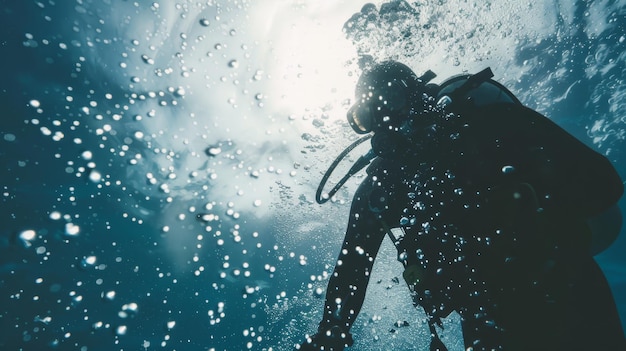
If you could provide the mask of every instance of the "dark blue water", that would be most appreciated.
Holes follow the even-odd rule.
[[[8,350],[287,350],[305,334],[312,332],[323,305],[318,288],[323,289],[340,244],[348,209],[349,191],[339,193],[340,201],[323,208],[313,204],[314,191],[322,171],[346,143],[343,105],[320,106],[295,115],[270,106],[286,98],[258,81],[281,81],[283,75],[271,70],[272,61],[281,61],[278,33],[259,42],[251,28],[245,27],[256,8],[245,2],[169,3],[116,1],[38,2],[1,2],[0,136],[0,348]],[[499,66],[486,50],[470,51],[471,43],[490,28],[468,34],[476,18],[459,13],[454,27],[444,13],[461,5],[446,0],[437,5],[422,1],[412,5],[424,14],[433,13],[395,52],[377,52],[417,66],[422,62],[437,62],[441,76],[490,64],[525,103],[543,112],[580,139],[610,158],[622,176],[626,176],[624,117],[626,113],[626,5],[582,2],[576,5],[554,2],[557,31],[523,36],[507,49],[509,69]],[[413,313],[403,287],[392,282],[399,269],[384,266],[395,261],[392,252],[381,260],[363,315],[355,327],[356,349],[374,350],[428,343],[422,315]],[[611,284],[622,318],[626,322],[626,236],[623,232],[611,248],[596,257]],[[363,4],[314,5],[303,1],[272,20],[290,23],[292,13],[318,22],[336,6],[348,14],[358,11]],[[283,77],[307,77],[306,64],[295,58]],[[362,42],[361,50],[384,47],[384,42]],[[436,50],[440,45],[450,45],[450,56],[442,58]],[[492,28],[502,28],[515,18],[494,13],[503,23]],[[410,320],[411,329],[393,328],[397,320]],[[412,19],[396,9],[402,24],[411,25]],[[452,335],[449,344],[459,346],[458,335]],[[333,52],[323,52],[318,61],[332,57]],[[347,62],[345,79],[352,68]]]

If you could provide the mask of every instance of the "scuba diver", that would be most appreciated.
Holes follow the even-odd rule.
[[[544,116],[525,106],[506,88],[494,80],[490,68],[476,74],[454,77],[438,85],[429,82],[436,76],[430,71],[419,77],[406,65],[392,60],[373,65],[362,74],[356,88],[356,102],[346,116],[355,133],[367,134],[341,154],[323,178],[317,193],[318,203],[327,202],[349,177],[368,165],[367,174],[354,195],[344,241],[326,292],[324,312],[317,331],[295,347],[299,350],[341,350],[353,344],[350,329],[361,309],[373,265],[382,241],[387,235],[393,241],[404,269],[403,276],[417,306],[425,309],[431,333],[430,350],[446,350],[434,327],[453,311],[460,313],[464,342],[467,350],[626,350],[623,330],[610,288],[593,256],[610,245],[621,231],[621,215],[617,203],[623,192],[622,180],[608,160],[588,147]],[[345,177],[327,194],[323,195],[323,187],[337,164],[355,145],[371,138],[371,150],[357,161]]]

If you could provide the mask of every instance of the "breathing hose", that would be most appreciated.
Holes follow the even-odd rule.
[[[339,189],[344,185],[347,180],[369,164],[372,159],[376,157],[376,154],[371,150],[366,154],[360,157],[341,180],[333,187],[326,197],[323,197],[323,190],[328,180],[340,162],[356,147],[362,143],[370,139],[373,135],[369,134],[357,140],[350,145],[337,156],[324,175],[317,189],[316,196],[316,201],[319,205],[325,203],[332,198]]]

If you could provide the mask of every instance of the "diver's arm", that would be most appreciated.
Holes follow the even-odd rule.
[[[381,243],[386,233],[381,225],[377,215],[371,212],[368,205],[369,187],[370,182],[366,180],[361,184],[354,197],[351,208],[349,221],[344,241],[333,273],[330,278],[327,291],[323,318],[319,328],[319,332],[324,332],[335,326],[339,326],[345,333],[350,329],[362,307],[373,264]]]

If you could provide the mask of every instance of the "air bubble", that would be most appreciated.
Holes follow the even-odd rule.
[[[96,263],[97,259],[97,257],[92,255],[93,256],[88,256],[83,258],[80,263],[80,266],[83,268],[87,268],[94,267]]]
[[[125,304],[122,306],[122,310],[125,312],[137,312],[138,308],[138,307],[137,303],[131,302],[133,303]]]
[[[41,318],[39,315],[34,318],[35,323],[36,322],[40,322],[46,325],[50,324],[51,321],[52,323],[52,317],[48,316]]]
[[[115,291],[109,291],[107,292],[103,292],[102,294],[102,298],[108,301],[113,301],[115,299],[116,293]]]
[[[503,174],[510,174],[514,172],[515,170],[515,168],[513,166],[507,165],[501,168],[503,169],[501,170]]]
[[[34,230],[25,230],[19,234],[19,238],[24,242],[25,246],[29,246],[28,247],[32,244],[30,242],[36,239],[37,234],[36,233]]]
[[[150,65],[154,65],[155,63],[154,59],[153,59],[146,55],[141,55],[141,58],[143,62]]]
[[[65,234],[69,236],[75,236],[79,235],[80,231],[80,227],[79,226],[72,223],[67,223],[65,227]]]
[[[116,334],[119,336],[122,336],[126,334],[127,332],[127,326],[123,325],[119,325],[116,330]]]
[[[178,87],[175,92],[175,95],[179,97],[183,97],[186,93],[185,89],[182,87]]]
[[[97,183],[101,181],[102,177],[101,173],[96,170],[91,170],[89,174],[89,178],[91,182]]]
[[[206,149],[206,154],[209,156],[215,156],[219,155],[222,151],[222,149],[218,146],[214,146]]]

